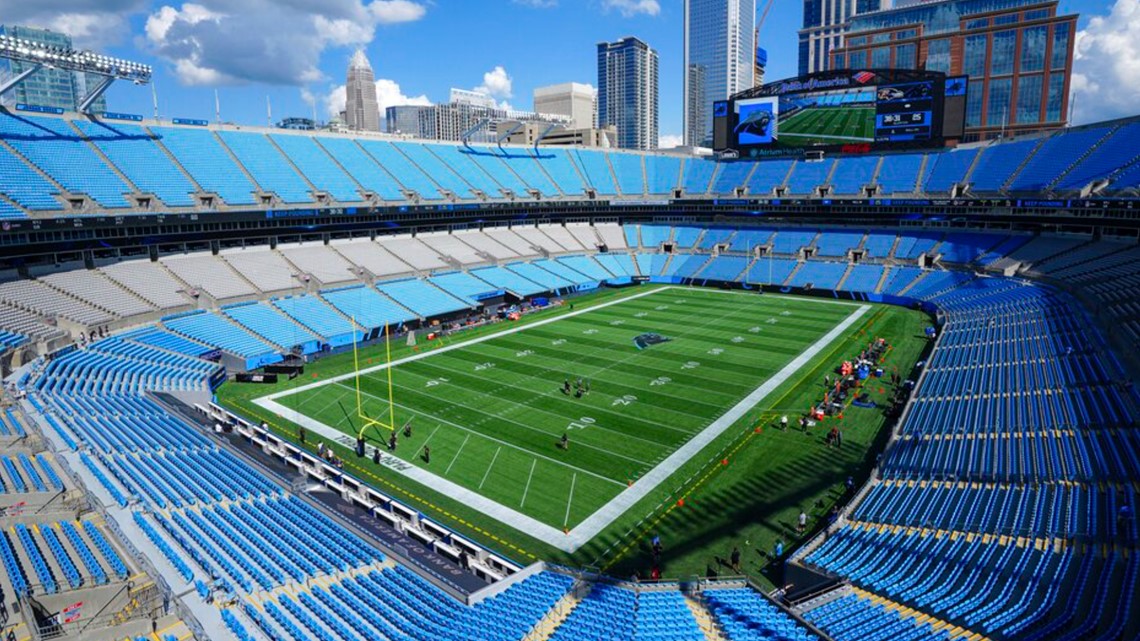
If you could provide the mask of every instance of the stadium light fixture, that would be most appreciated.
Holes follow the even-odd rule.
[[[144,64],[87,51],[49,45],[7,35],[0,35],[0,57],[30,65],[28,69],[0,85],[0,95],[4,94],[42,67],[98,75],[103,79],[80,103],[80,111],[85,112],[109,87],[116,80],[126,80],[138,85],[148,84],[152,76],[152,66]]]

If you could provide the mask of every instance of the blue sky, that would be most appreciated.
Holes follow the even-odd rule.
[[[74,34],[79,44],[154,65],[160,116],[214,119],[214,88],[219,92],[223,120],[249,124],[264,124],[268,96],[274,117],[317,114],[323,121],[337,101],[336,88],[342,85],[348,59],[356,47],[365,47],[381,85],[381,102],[403,102],[404,98],[446,101],[449,87],[489,87],[497,99],[519,109],[530,109],[534,87],[569,81],[596,84],[595,43],[634,34],[658,50],[660,58],[661,136],[678,135],[681,129],[682,1],[678,0],[201,0],[190,2],[135,0],[0,0],[0,14],[7,22],[44,25]],[[1121,49],[1121,40],[1140,41],[1140,0],[1061,0],[1061,11],[1082,13],[1081,28],[1090,30],[1089,53],[1081,62],[1091,70],[1078,83],[1086,113],[1103,117],[1138,104],[1128,96],[1097,97],[1108,87],[1120,88],[1112,76],[1135,79],[1140,43],[1134,57]],[[796,73],[796,31],[800,25],[802,4],[799,0],[775,0],[760,38],[769,52],[769,79],[791,76]],[[125,85],[114,88],[109,96],[111,109],[150,116],[153,111],[150,90]],[[1089,24],[1090,18],[1116,9],[1112,17]]]

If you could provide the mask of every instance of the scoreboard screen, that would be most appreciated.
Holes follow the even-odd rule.
[[[779,82],[739,94],[728,101],[727,110],[718,103],[722,135],[715,138],[719,149],[735,149],[742,156],[801,154],[809,150],[856,152],[887,148],[940,147],[947,137],[960,137],[964,122],[964,107],[967,83],[965,78],[947,78],[944,74],[920,71],[858,71],[844,70],[818,74]]]

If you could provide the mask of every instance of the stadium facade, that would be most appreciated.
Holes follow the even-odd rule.
[[[922,69],[971,78],[966,114],[967,139],[975,140],[1055,129],[1064,126],[1069,120],[1069,102],[1077,15],[1059,15],[1057,1],[943,0],[936,2],[914,3],[850,18],[844,44],[830,48],[830,64],[833,68]]]

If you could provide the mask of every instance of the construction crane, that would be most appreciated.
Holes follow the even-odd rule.
[[[756,24],[754,35],[755,38],[753,55],[755,57],[760,46],[760,32],[768,16],[770,10],[775,0],[768,0]],[[754,64],[757,68],[757,73],[754,82],[754,86],[758,87],[762,85],[763,79],[763,73],[758,62],[754,57]]]

